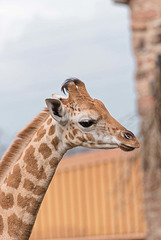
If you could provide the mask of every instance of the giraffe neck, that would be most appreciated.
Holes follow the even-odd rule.
[[[57,166],[63,155],[67,151],[66,145],[62,142],[62,138],[61,134],[63,131],[58,126],[54,125],[54,121],[49,117],[42,125],[38,131],[26,147],[20,157],[14,165],[3,183],[0,188],[0,239],[5,239],[9,240],[12,239],[21,240],[25,240],[29,239],[30,234],[36,218],[37,213],[42,201],[49,184],[55,172]]]

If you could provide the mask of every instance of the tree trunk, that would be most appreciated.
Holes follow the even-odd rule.
[[[143,160],[144,182],[144,190],[145,210],[147,226],[147,240],[161,240],[161,70],[160,72],[161,66],[161,57],[159,57],[159,63],[157,67],[156,74],[155,102],[152,108],[144,120],[142,128],[143,136]]]

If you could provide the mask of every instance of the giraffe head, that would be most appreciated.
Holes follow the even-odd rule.
[[[118,122],[112,117],[102,102],[96,99],[92,99],[88,93],[83,82],[78,79],[70,79],[66,81],[62,87],[63,92],[67,91],[69,95],[68,98],[63,97],[59,95],[53,95],[54,98],[46,99],[46,103],[49,109],[51,116],[56,120],[56,124],[63,128],[63,136],[69,147],[82,146],[92,148],[106,149],[119,148],[125,151],[131,151],[140,146],[138,141],[134,134],[125,128]]]

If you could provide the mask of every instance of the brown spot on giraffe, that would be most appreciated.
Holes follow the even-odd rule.
[[[67,142],[66,145],[68,149],[70,149],[74,147],[74,145],[72,145],[72,144]]]
[[[38,151],[42,154],[45,159],[49,157],[52,153],[51,149],[50,149],[46,143],[42,143],[38,149]]]
[[[69,131],[69,138],[73,140],[74,138],[74,137]]]
[[[34,139],[34,142],[40,141],[43,137],[45,135],[46,131],[44,128],[44,126],[41,126],[37,133],[37,138]]]
[[[38,185],[35,186],[29,179],[25,179],[23,186],[26,190],[31,191],[34,193],[32,194],[39,195],[40,195],[44,193],[45,191],[46,190],[42,187]]]
[[[57,149],[58,151],[59,138],[56,136],[52,141],[51,143],[54,145],[56,151]]]
[[[23,186],[26,190],[31,191],[33,190],[34,186],[33,182],[28,179],[25,179],[24,182]]]
[[[80,143],[80,141],[78,140],[75,141],[75,146],[78,146]]]
[[[81,131],[77,129],[74,129],[73,132],[74,137],[76,135]]]
[[[69,106],[72,111],[73,114],[74,108],[70,103],[70,106]]]
[[[0,235],[4,234],[3,233],[4,225],[2,215],[0,215]]]
[[[8,209],[13,207],[14,201],[13,195],[10,193],[6,194],[0,190],[0,206],[4,209]]]
[[[33,192],[34,194],[39,196],[45,193],[46,190],[44,190],[46,189],[38,185],[34,188]]]
[[[19,218],[18,218],[16,214],[15,213],[13,214],[12,215],[8,217],[8,230],[9,236],[14,238],[18,240],[24,240],[29,239],[31,230],[33,225],[34,224],[28,224],[24,222]]]
[[[39,179],[44,179],[46,178],[46,174],[44,169],[42,165],[39,170],[38,167],[37,160],[34,155],[35,149],[32,145],[26,150],[26,152],[24,157],[24,161],[26,164],[26,168],[27,172],[28,172],[34,176],[38,179],[41,180]]]
[[[52,168],[56,168],[59,162],[57,158],[53,157],[50,161],[49,163],[51,167]]]
[[[89,147],[94,147],[95,145],[96,144],[92,142],[88,144],[91,146]]]
[[[77,139],[83,142],[86,141],[84,137],[85,136],[77,136]]]
[[[51,121],[52,123],[52,118],[49,118],[47,121],[47,125],[50,125]]]
[[[54,134],[55,132],[55,126],[53,125],[49,128],[48,135],[50,136]]]
[[[25,209],[26,209],[26,211],[34,216],[35,216],[38,210],[40,203],[41,202],[37,201],[34,197],[28,197],[24,196],[26,197],[21,196],[21,194],[18,194],[17,201],[17,205],[22,208]]]
[[[7,183],[7,186],[17,189],[18,188],[21,181],[21,177],[22,177],[20,168],[19,164],[16,164],[13,168],[12,174],[11,171],[8,176],[5,180],[5,183]]]
[[[95,140],[95,139],[92,134],[88,133],[86,133],[86,136],[89,141],[94,142]]]

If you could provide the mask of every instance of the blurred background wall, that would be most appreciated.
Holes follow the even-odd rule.
[[[129,6],[130,12],[130,21],[132,33],[132,41],[135,59],[136,59],[136,82],[138,97],[138,108],[141,118],[141,129],[143,141],[142,142],[142,161],[143,179],[144,201],[147,228],[146,237],[147,240],[157,240],[161,239],[161,172],[161,150],[160,146],[161,142],[161,4],[160,0],[116,0],[115,2]]]

